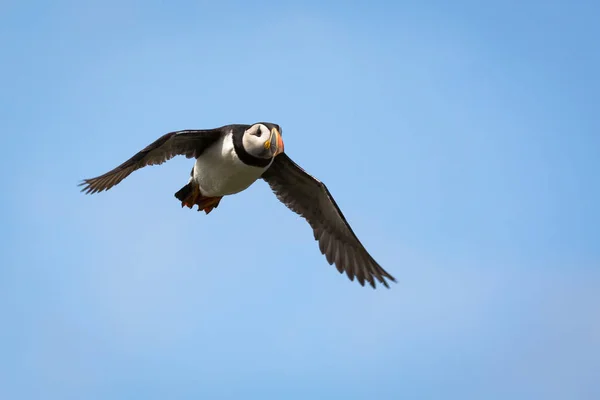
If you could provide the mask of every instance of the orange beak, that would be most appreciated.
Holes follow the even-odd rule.
[[[279,154],[284,152],[284,144],[281,135],[278,130],[274,129],[274,133],[276,137],[276,150],[274,156],[276,156]]]

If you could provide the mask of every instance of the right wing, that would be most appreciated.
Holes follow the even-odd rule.
[[[196,158],[206,149],[226,133],[226,127],[206,130],[184,130],[167,133],[155,141],[126,161],[112,170],[95,178],[86,179],[78,186],[83,186],[81,191],[87,194],[92,194],[110,189],[136,170],[151,165],[159,165],[178,155],[183,155],[187,158]]]

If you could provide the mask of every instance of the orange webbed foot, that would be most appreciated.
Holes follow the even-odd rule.
[[[204,210],[205,214],[209,214],[213,209],[217,208],[222,198],[223,197],[203,197],[199,199],[200,200],[196,203],[198,206],[198,211]]]

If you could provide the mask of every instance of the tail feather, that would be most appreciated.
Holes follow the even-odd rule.
[[[192,187],[192,183],[190,182],[175,193],[175,197],[179,200],[183,202],[192,194],[193,189]]]

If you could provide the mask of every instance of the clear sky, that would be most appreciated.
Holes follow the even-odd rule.
[[[600,90],[600,7],[596,1],[558,1],[270,2],[64,1],[42,2],[0,1],[0,116],[2,135],[0,218],[0,399],[8,399],[434,399],[600,399]],[[224,201],[211,215],[181,208],[173,194],[187,182],[192,162],[182,157],[136,172],[112,190],[91,197],[79,193],[78,181],[110,170],[167,131],[265,120],[282,125],[287,154],[326,183],[369,252],[399,281],[388,290],[363,287],[341,275],[321,255],[308,225],[278,202],[263,181]]]

